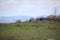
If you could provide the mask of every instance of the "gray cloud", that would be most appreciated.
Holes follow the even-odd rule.
[[[1,15],[3,15],[3,14],[10,14],[11,15],[13,11],[13,15],[17,15],[18,14],[18,15],[31,15],[31,14],[34,15],[34,13],[36,13],[37,14],[37,12],[39,12],[38,15],[39,15],[40,12],[40,10],[44,9],[45,10],[45,9],[49,9],[55,7],[55,6],[60,6],[60,2],[57,1],[57,2],[53,0],[53,1],[52,0],[8,0],[0,3],[0,11],[2,14]],[[11,12],[11,14],[9,12]],[[42,11],[41,13],[43,13]],[[31,10],[33,10],[31,11]],[[7,11],[9,11],[7,12]],[[14,11],[16,11],[14,12]],[[30,12],[32,12],[30,13]],[[33,11],[33,12],[32,11]],[[35,11],[35,12],[34,12]],[[16,13],[15,12],[16,12]],[[14,13],[15,13],[15,14]],[[22,14],[21,13],[22,13]],[[32,14],[33,13],[33,14]]]

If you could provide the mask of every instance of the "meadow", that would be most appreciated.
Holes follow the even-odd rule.
[[[0,22],[0,40],[60,40],[60,22],[52,22],[48,21],[50,22],[46,22],[40,21],[42,22],[29,22],[15,23],[9,23],[3,24],[5,23],[1,24]]]

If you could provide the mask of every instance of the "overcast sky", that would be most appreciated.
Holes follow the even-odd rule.
[[[12,16],[35,16],[33,17],[38,16],[48,15],[52,13],[53,13],[54,8],[56,7],[60,7],[60,0],[0,0],[0,17],[7,16],[7,17]]]

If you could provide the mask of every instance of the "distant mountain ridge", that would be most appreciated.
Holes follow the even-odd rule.
[[[23,21],[28,20],[32,17],[28,16],[14,16],[12,17],[0,17],[0,23],[12,23],[17,21],[15,20],[19,20]]]

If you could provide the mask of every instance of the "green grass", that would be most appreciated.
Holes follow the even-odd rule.
[[[27,22],[25,23],[18,23],[4,24],[0,24],[0,40],[47,40],[51,38],[53,39],[60,40],[60,22],[36,22],[38,23],[34,22]]]

